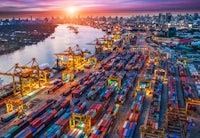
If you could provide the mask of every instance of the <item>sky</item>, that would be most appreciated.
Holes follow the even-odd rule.
[[[128,13],[141,11],[196,11],[200,11],[200,0],[0,0],[0,14],[4,14],[29,13],[43,13],[49,11],[49,12],[56,11],[66,11],[67,8],[72,6],[77,8],[77,12],[90,14],[91,13]]]

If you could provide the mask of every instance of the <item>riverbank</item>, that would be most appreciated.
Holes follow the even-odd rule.
[[[53,33],[54,33],[55,29],[58,26],[55,24],[50,23],[46,23],[44,24],[20,24],[12,25],[0,26],[0,55],[7,54],[5,53],[10,53],[14,51],[22,48],[28,45],[37,44],[37,43],[42,41],[48,37]]]

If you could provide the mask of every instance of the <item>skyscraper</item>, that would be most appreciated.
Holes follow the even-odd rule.
[[[168,22],[170,22],[172,18],[172,14],[170,13],[166,13],[166,22],[170,23]]]

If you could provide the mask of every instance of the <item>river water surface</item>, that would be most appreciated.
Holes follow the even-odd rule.
[[[36,44],[30,46],[26,46],[23,48],[14,52],[0,56],[0,72],[5,72],[7,71],[18,62],[21,65],[23,65],[30,61],[31,61],[32,58],[36,58],[39,64],[47,63],[51,66],[53,66],[55,62],[56,58],[55,54],[67,49],[70,46],[74,47],[77,43],[81,48],[84,48],[90,50],[93,54],[94,52],[94,47],[95,46],[90,43],[95,43],[96,38],[100,38],[104,36],[106,34],[102,31],[88,26],[84,26],[74,25],[74,26],[78,27],[79,32],[80,33],[76,34],[72,31],[74,30],[70,30],[66,27],[69,25],[58,25],[57,29],[56,27],[54,33],[43,41]],[[11,77],[0,76],[0,77],[3,81],[3,84],[7,84],[11,81]],[[53,39],[50,37],[54,36],[55,38]]]

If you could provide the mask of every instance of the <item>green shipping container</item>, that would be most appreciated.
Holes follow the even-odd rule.
[[[20,130],[20,127],[19,126],[15,126],[11,128],[7,133],[11,134],[11,136],[15,136]]]

